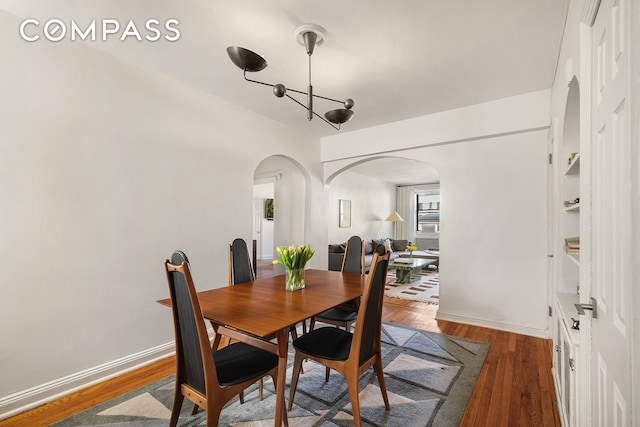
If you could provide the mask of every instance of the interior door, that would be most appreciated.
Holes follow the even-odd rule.
[[[253,199],[253,231],[252,236],[256,243],[257,259],[262,259],[262,227],[263,209],[264,199]]]
[[[630,292],[631,288],[630,193],[631,185],[630,162],[631,156],[629,127],[628,16],[628,0],[602,0],[592,30],[592,77],[591,92],[592,96],[591,151],[592,166],[591,177],[592,198],[591,215],[591,296],[597,301],[597,318],[591,320],[591,355],[590,366],[592,385],[591,407],[592,425],[604,427],[631,426],[631,343]]]

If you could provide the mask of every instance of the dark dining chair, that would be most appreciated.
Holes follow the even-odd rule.
[[[229,246],[229,285],[232,285],[249,282],[255,280],[255,275],[248,249],[246,241],[240,238],[236,238]]]
[[[249,255],[248,247],[245,240],[240,238],[235,238],[229,246],[229,269],[228,267],[229,280],[228,284],[231,286],[241,283],[251,282],[255,280],[255,272],[252,266],[251,259]],[[263,381],[259,380],[259,399],[263,401]],[[244,403],[244,394],[240,393],[239,397],[241,403]],[[230,344],[230,340],[227,336],[226,345]]]
[[[355,427],[361,426],[358,390],[358,379],[364,372],[373,367],[380,386],[386,410],[390,410],[384,378],[382,362],[381,339],[382,305],[384,292],[384,288],[389,262],[389,254],[381,255],[375,253],[373,259],[371,267],[358,313],[358,320],[353,333],[334,327],[323,327],[310,332],[293,341],[295,354],[288,406],[289,411],[292,407],[303,361],[309,359],[341,373],[346,379],[352,406]]]
[[[261,347],[260,341],[247,336],[248,343],[239,341],[217,350],[212,349],[186,255],[178,250],[164,264],[168,283],[174,322],[176,349],[176,373],[174,397],[170,421],[170,427],[176,426],[185,397],[207,412],[207,426],[217,426],[220,414],[224,406],[228,401],[265,376],[271,376],[275,386],[278,366],[277,355]],[[215,341],[220,340],[217,333]],[[213,348],[217,348],[216,341]]]
[[[356,321],[359,302],[359,298],[345,303],[339,306],[325,311],[313,317],[310,322],[309,330],[313,331],[316,321],[341,327],[344,327],[347,331],[351,330],[352,324]],[[365,274],[364,251],[364,241],[358,236],[352,236],[346,243],[345,251],[342,264],[341,271],[349,273]]]
[[[237,237],[229,246],[229,285],[231,286],[242,283],[250,282],[256,280],[255,271],[253,268],[247,245],[245,240]],[[259,399],[263,400],[263,381],[259,380]],[[291,326],[290,331],[293,340],[297,337],[297,332],[295,326]],[[240,393],[240,402],[244,403],[244,396]],[[306,332],[306,325],[303,324],[303,331]]]

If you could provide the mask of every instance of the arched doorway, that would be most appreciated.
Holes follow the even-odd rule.
[[[253,236],[256,243],[256,254],[258,270],[272,270],[272,262],[274,255],[275,247],[296,244],[301,244],[306,241],[306,224],[307,198],[309,177],[304,168],[296,161],[286,156],[280,155],[275,155],[264,159],[259,163],[254,172],[253,215]]]
[[[400,257],[407,254],[406,247],[409,242],[418,247],[421,256],[435,256],[439,263],[440,185],[440,174],[433,165],[412,159],[386,156],[356,161],[338,170],[326,179],[326,193],[329,252],[329,269],[335,268],[335,261],[340,256],[331,253],[332,247],[345,241],[352,235],[358,235],[373,246],[376,241],[388,239],[394,244],[392,250]],[[351,208],[351,219],[349,227],[342,227],[339,218],[341,201],[349,201]],[[439,295],[429,294],[429,302],[437,304]],[[396,222],[391,220],[395,211],[403,219]],[[428,295],[417,293],[414,299],[425,302],[423,296]],[[437,269],[439,265],[431,266],[425,265],[424,269]],[[417,258],[417,251],[413,256]]]

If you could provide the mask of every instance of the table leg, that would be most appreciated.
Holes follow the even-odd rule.
[[[289,328],[277,331],[278,357],[279,357],[278,372],[276,382],[276,402],[275,425],[277,427],[281,427],[283,424],[288,427],[288,421],[286,411],[284,394],[285,394],[286,373],[287,367],[288,345],[288,332]]]
[[[401,269],[397,268],[396,271],[396,283],[404,284],[409,283],[410,279],[410,270]]]

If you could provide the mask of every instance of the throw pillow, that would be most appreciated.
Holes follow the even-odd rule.
[[[373,252],[374,246],[372,242],[370,241],[365,241],[365,254],[372,254]]]
[[[393,242],[392,246],[394,251],[405,251],[408,244],[408,240],[393,240]]]
[[[393,250],[390,239],[385,239],[385,243],[384,243],[386,251],[389,253],[392,253],[393,251]]]
[[[378,246],[379,245],[384,245],[385,244],[384,239],[372,239],[371,242],[371,252],[366,252],[367,254],[371,254]]]

